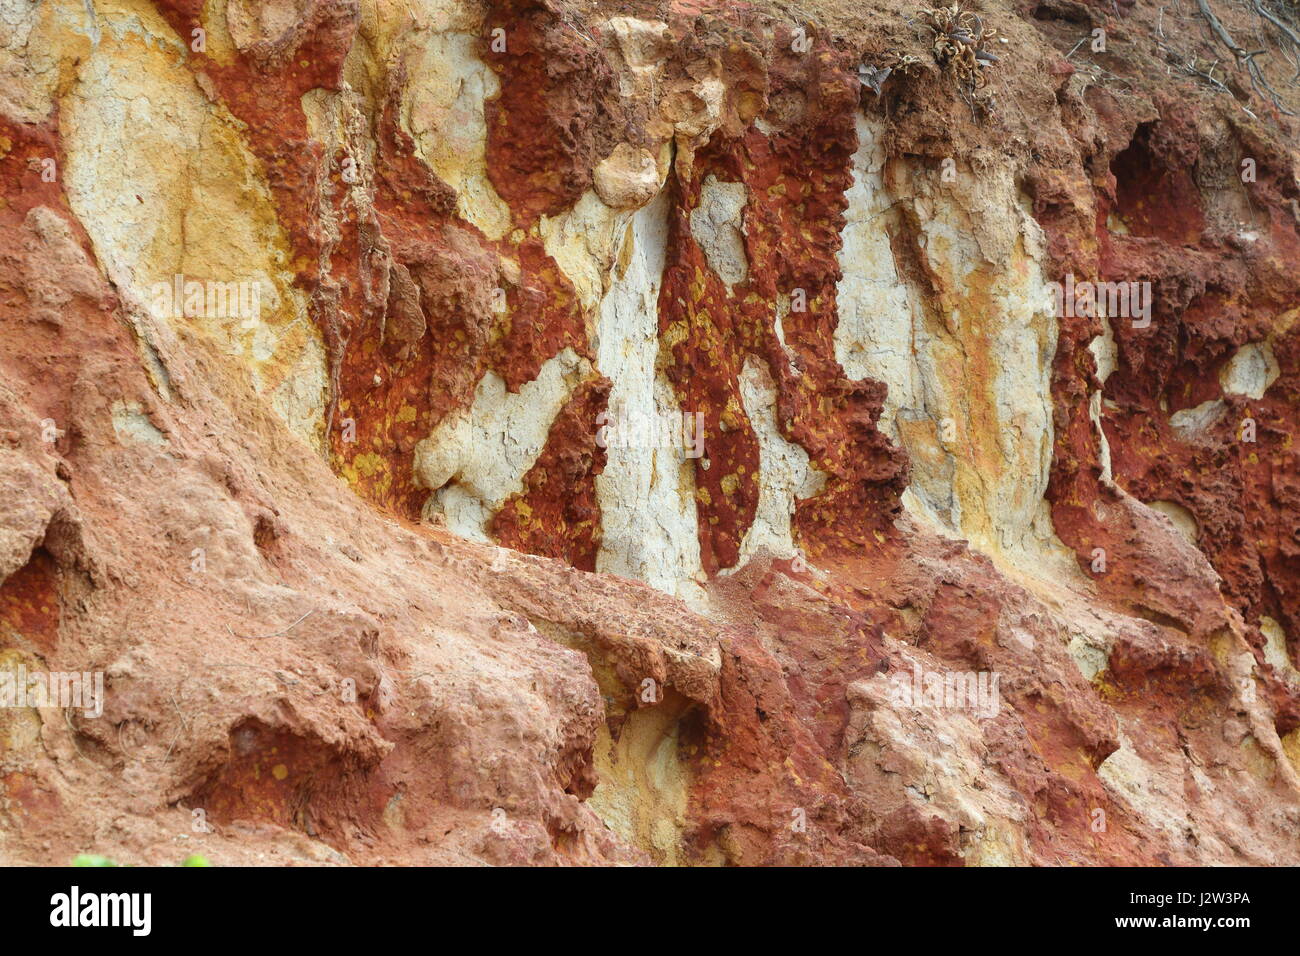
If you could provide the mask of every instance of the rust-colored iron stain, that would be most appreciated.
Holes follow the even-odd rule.
[[[193,791],[188,800],[192,807],[203,809],[212,822],[224,824],[240,821],[263,821],[298,830],[311,835],[337,836],[344,821],[367,826],[367,821],[350,816],[365,804],[366,768],[352,755],[339,755],[323,742],[272,728],[257,720],[248,720],[231,730],[229,759],[213,776]]]
[[[57,568],[51,556],[43,549],[38,548],[26,565],[14,573],[0,585],[0,640],[5,645],[11,645],[4,632],[10,630],[29,643],[44,656],[57,651],[60,615]]]
[[[600,513],[596,498],[595,478],[604,468],[606,451],[597,444],[592,422],[606,406],[611,383],[602,376],[579,384],[553,423],[541,456],[523,478],[524,491],[510,497],[492,520],[490,530],[493,538],[503,545],[522,551],[562,559],[579,570],[594,571],[600,544]]]
[[[1093,154],[1029,163],[1026,187],[1046,236],[1050,275],[1152,283],[1152,325],[1110,318],[1118,362],[1103,389],[1089,344],[1103,329],[1097,318],[1061,317],[1052,381],[1055,443],[1048,496],[1055,531],[1096,585],[1096,610],[1121,609],[1099,670],[1086,678],[1042,604],[967,544],[897,521],[909,462],[877,429],[886,386],[847,378],[835,359],[837,260],[860,108],[881,112],[894,151],[927,154],[1000,127],[945,127],[928,71],[864,103],[855,70],[862,51],[815,33],[813,50],[795,56],[789,25],[758,20],[753,7],[684,0],[655,7],[692,68],[726,64],[731,115],[670,177],[668,257],[658,302],[660,356],[683,410],[705,413],[707,467],[695,465],[700,551],[720,613],[710,619],[649,588],[530,561],[527,573],[451,564],[475,547],[415,522],[430,491],[413,483],[412,450],[493,371],[516,392],[566,347],[593,363],[591,317],[533,227],[577,202],[615,142],[651,145],[644,106],[621,103],[618,74],[587,22],[531,0],[497,3],[483,23],[479,53],[502,84],[487,108],[487,173],[517,228],[496,242],[456,216],[456,195],[425,166],[398,120],[404,72],[394,65],[371,129],[378,150],[371,203],[358,202],[336,155],[310,139],[301,99],[311,90],[337,91],[362,15],[354,0],[309,4],[284,48],[263,44],[226,62],[192,51],[186,64],[239,121],[290,241],[293,270],[327,346],[331,394],[326,448],[332,467],[394,524],[358,508],[349,515],[370,536],[305,562],[302,529],[317,519],[343,542],[350,533],[294,494],[278,494],[276,524],[250,520],[247,544],[276,576],[322,607],[310,628],[268,637],[268,653],[310,654],[320,673],[277,671],[273,698],[212,704],[144,775],[221,824],[255,823],[297,831],[364,862],[437,849],[492,861],[644,862],[591,813],[596,728],[619,733],[630,711],[606,715],[591,672],[608,673],[627,699],[649,673],[683,709],[671,737],[686,789],[678,836],[686,861],[962,865],[976,838],[943,799],[918,805],[894,779],[916,754],[902,738],[872,737],[870,690],[921,660],[1001,675],[1000,712],[964,737],[986,785],[1010,793],[1019,857],[1042,863],[1180,863],[1204,851],[1167,835],[1106,776],[1132,759],[1160,772],[1187,757],[1180,785],[1189,806],[1216,810],[1203,778],[1244,799],[1242,814],[1260,827],[1289,793],[1284,765],[1253,736],[1225,743],[1241,693],[1228,668],[1244,632],[1279,736],[1300,729],[1300,688],[1265,660],[1262,618],[1279,621],[1300,660],[1300,246],[1291,155],[1257,125],[1233,124],[1226,152],[1252,157],[1259,175],[1241,189],[1239,230],[1227,229],[1205,185],[1224,161],[1205,152],[1204,107],[1158,94],[1149,109],[1123,105],[1098,83],[1087,93],[1099,125]],[[128,320],[111,293],[78,290],[54,319],[33,320],[20,250],[0,250],[0,315],[11,334],[0,360],[29,418],[53,417],[65,434],[38,447],[28,421],[6,422],[0,442],[68,488],[72,501],[24,566],[0,583],[0,644],[27,643],[54,667],[70,652],[103,647],[107,663],[140,646],[185,655],[230,633],[223,615],[260,613],[214,567],[202,590],[172,590],[171,547],[113,522],[122,484],[178,467],[217,504],[256,512],[291,473],[265,436],[234,429],[263,459],[226,449],[230,467],[206,484],[220,445],[200,388],[157,414],[170,426],[168,455],[117,445],[97,395],[148,396]],[[612,387],[597,370],[574,388],[533,466],[488,527],[498,542],[593,571],[602,538],[594,483],[606,462],[594,426]],[[811,560],[756,561],[728,576],[759,503],[759,440],[741,401],[740,374],[752,355],[776,383],[776,425],[828,478],[824,491],[796,505],[795,536]],[[480,637],[427,595],[440,587],[506,632],[524,618],[590,639],[588,668],[544,639],[496,646],[512,677],[532,674],[529,705],[514,711],[499,697],[512,736],[493,741],[481,698],[429,683],[459,662],[436,647],[478,648]],[[0,814],[29,843],[54,833],[60,852],[98,830],[75,821],[74,795],[98,818],[139,804],[140,794],[86,797],[37,746],[0,778]],[[91,244],[41,160],[63,161],[56,116],[39,125],[0,120],[0,229],[20,236],[38,205],[63,217],[92,264]],[[706,177],[743,184],[747,279],[728,290],[690,233]],[[1150,544],[1172,528],[1101,481],[1102,444],[1088,410],[1097,389],[1116,484],[1140,502],[1173,501],[1196,519],[1196,544],[1168,559]],[[1267,341],[1280,373],[1260,399],[1222,394],[1218,375],[1240,347]],[[125,681],[109,697],[135,720],[172,719],[175,697]],[[417,560],[381,575],[360,546],[392,533],[392,547],[459,571],[430,576]],[[96,620],[74,596],[82,586],[101,609],[120,606],[146,629],[135,645]],[[200,0],[157,0],[156,6],[182,39],[217,7]],[[119,760],[111,722],[85,721],[72,742]],[[751,122],[778,99],[799,100],[798,120],[764,135]],[[161,620],[125,567],[140,568],[184,616]],[[991,388],[993,343],[980,343],[964,372],[973,388]],[[1217,411],[1197,435],[1173,427],[1170,416],[1209,404]],[[335,679],[374,670],[362,702],[335,697]],[[992,421],[973,421],[976,463],[997,452]],[[1063,105],[1072,66],[1040,57]],[[778,303],[798,293],[808,307],[781,315],[785,349],[775,330]],[[972,276],[973,302],[989,310],[988,276]],[[270,670],[237,647],[223,666]],[[508,798],[506,836],[483,822]],[[482,659],[482,693],[507,679]],[[519,752],[521,738],[548,740],[544,757]],[[792,832],[791,809],[807,810],[809,832]],[[491,45],[500,25],[509,25],[507,50]],[[935,725],[964,735],[964,716]]]
[[[517,226],[527,231],[543,216],[554,216],[570,208],[592,184],[592,167],[614,144],[610,111],[619,109],[617,80],[602,55],[572,29],[558,29],[550,12],[530,0],[508,0],[495,4],[485,19],[481,39],[481,57],[501,78],[501,94],[485,104],[488,134],[487,149],[489,181],[510,207]]]
[[[857,96],[857,83],[834,52],[821,47],[806,57],[787,57],[777,62],[795,73],[783,82],[815,84],[822,94],[804,128],[768,138],[752,128],[742,139],[728,140],[720,136],[698,154],[689,181],[680,181],[670,227],[669,259],[659,300],[661,341],[669,346],[674,362],[666,369],[686,411],[704,411],[708,468],[696,467],[701,549],[706,572],[735,564],[745,532],[753,520],[758,494],[758,446],[740,398],[738,376],[748,354],[765,361],[778,388],[777,420],[782,436],[807,450],[811,464],[828,475],[826,486],[817,496],[797,503],[794,525],[811,552],[861,551],[890,537],[908,476],[906,455],[877,430],[886,388],[875,380],[849,381],[834,358],[835,288],[840,275],[837,260],[856,139],[850,106]],[[748,278],[728,292],[689,233],[689,211],[697,205],[703,180],[708,176],[745,183],[748,199],[744,214]],[[791,311],[782,320],[786,340],[798,357],[789,361],[775,331],[778,299],[797,296],[808,308]]]
[[[205,73],[233,114],[246,125],[245,137],[271,188],[281,224],[291,238],[297,284],[308,293],[311,317],[327,343],[331,388],[327,442],[333,464],[357,492],[381,508],[415,520],[430,490],[415,487],[412,470],[414,446],[448,413],[469,403],[478,380],[490,369],[499,373],[513,392],[536,376],[543,362],[567,346],[590,359],[588,329],[572,286],[535,238],[494,243],[454,215],[455,195],[416,156],[413,142],[397,121],[402,69],[384,99],[375,132],[378,145],[372,210],[363,216],[342,176],[342,155],[330,156],[308,134],[300,98],[311,89],[339,91],[343,61],[358,24],[357,6],[341,1],[318,8],[291,56],[276,50],[256,51],[257,63],[242,55],[223,65],[201,51],[186,59],[192,71]],[[158,8],[182,37],[200,24],[204,6],[199,0],[162,0]],[[522,70],[521,82],[505,84],[535,106],[546,93],[526,71],[536,67],[536,55],[507,61],[506,66]],[[528,223],[536,183],[520,181],[521,188],[502,190],[518,221]],[[402,315],[390,271],[401,268],[419,294]],[[331,202],[340,235],[331,241],[318,226],[321,201]],[[529,33],[512,29],[512,49],[524,49]],[[517,261],[519,276],[513,282],[502,265],[503,257]],[[546,110],[520,105],[520,115],[549,115]],[[518,142],[531,155],[541,141],[525,138]],[[323,174],[329,183],[322,200],[316,183]]]
[[[0,775],[0,794],[3,794],[6,814],[17,824],[24,827],[36,827],[49,826],[67,811],[56,792],[43,786],[30,775],[16,771]]]
[[[1294,218],[1282,213],[1296,191],[1283,173],[1286,163],[1267,142],[1242,143],[1241,152],[1257,158],[1257,181],[1231,188],[1247,189],[1257,219],[1247,227],[1267,236],[1270,256],[1257,255],[1249,241],[1230,253],[1206,236],[1200,195],[1189,180],[1198,158],[1196,122],[1172,104],[1159,123],[1140,126],[1099,184],[1094,251],[1080,247],[1049,215],[1043,218],[1058,269],[1104,280],[1152,283],[1151,326],[1140,329],[1127,317],[1111,319],[1119,365],[1105,383],[1103,420],[1114,472],[1126,491],[1142,501],[1172,501],[1190,511],[1198,526],[1197,544],[1223,579],[1222,593],[1253,626],[1263,614],[1278,620],[1289,635],[1300,633],[1300,410],[1300,322],[1295,321],[1300,294],[1300,238]],[[1109,556],[1108,572],[1094,575],[1101,590],[1127,604],[1140,603],[1148,587],[1140,551],[1125,524],[1099,516],[1096,504],[1113,498],[1099,481],[1100,445],[1088,416],[1089,393],[1098,386],[1087,342],[1102,331],[1098,319],[1063,318],[1053,387],[1057,435],[1049,497],[1058,534],[1090,569],[1096,548]],[[1280,373],[1261,399],[1221,393],[1218,373],[1241,345],[1268,340]],[[1279,701],[1278,732],[1295,729],[1300,692],[1263,660],[1263,638],[1256,629],[1252,640],[1272,698]],[[1193,438],[1181,437],[1169,423],[1173,413],[1222,400],[1222,411],[1203,433]],[[1255,442],[1242,441],[1246,421],[1253,422]]]
[[[661,343],[668,345],[672,361],[665,369],[686,414],[703,413],[705,453],[695,466],[696,497],[702,566],[708,574],[736,563],[743,534],[753,520],[758,500],[759,449],[757,439],[744,413],[739,390],[739,374],[752,337],[744,315],[690,234],[689,211],[697,204],[705,171],[726,172],[726,161],[733,158],[724,154],[709,161],[699,156],[696,171],[689,181],[676,180],[681,193],[670,214],[668,256],[659,297],[659,324]]]

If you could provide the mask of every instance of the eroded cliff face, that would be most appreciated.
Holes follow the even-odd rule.
[[[56,863],[84,850],[155,864],[198,850],[217,863],[782,864],[1296,864],[1300,845],[1300,188],[1288,73],[1262,74],[1279,92],[1182,66],[1212,43],[1196,12],[1050,1],[931,9],[926,4],[619,2],[421,0],[0,0],[0,699],[0,859]],[[33,694],[28,677],[66,672],[103,685],[79,701]],[[1248,31],[1256,15],[1214,5],[1227,30]]]

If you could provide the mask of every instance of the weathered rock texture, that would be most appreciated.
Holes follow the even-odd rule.
[[[0,670],[103,672],[103,716],[64,706],[0,708],[0,861],[59,864],[82,850],[153,864],[201,851],[216,863],[1300,864],[1300,188],[1286,34],[1244,4],[1213,0],[1223,27],[1255,50],[1275,99],[1218,43],[1195,4],[980,0],[972,29],[996,29],[978,88],[937,48],[924,3],[538,0],[0,0]],[[1147,283],[1150,310],[1055,308],[1051,282]],[[980,708],[909,689],[953,673],[984,681]],[[1294,26],[1296,8],[1281,0],[1262,9]]]

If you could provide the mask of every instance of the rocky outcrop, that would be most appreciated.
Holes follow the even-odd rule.
[[[1197,15],[1087,3],[884,4],[419,0],[46,0],[0,6],[0,483],[0,860],[59,864],[82,850],[152,864],[200,851],[217,863],[988,865],[1023,864],[1292,864],[1300,860],[1300,271],[1300,185],[1289,71],[1224,72]],[[1283,65],[1290,22],[1214,3],[1221,28],[1239,36],[1260,28]],[[31,692],[49,674],[68,675],[81,696]]]

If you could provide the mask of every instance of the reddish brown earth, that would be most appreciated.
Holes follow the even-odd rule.
[[[0,863],[63,863],[81,851],[159,865],[198,851],[217,864],[1263,865],[1300,863],[1300,159],[1287,39],[1243,4],[1210,7],[1260,61],[1276,99],[1231,64],[1195,6],[984,0],[968,8],[1005,38],[978,91],[936,58],[922,3],[504,2],[49,0],[0,24],[0,671],[103,673],[103,715],[60,705],[0,707]],[[662,402],[704,416],[705,453],[674,462],[640,498],[597,429],[634,375],[614,317],[644,320]],[[150,315],[149,287],[178,271],[209,282],[264,277],[263,325]],[[1048,313],[1016,303],[1063,277],[1150,284],[1150,323]],[[994,712],[899,697],[914,671],[995,678]],[[877,138],[879,213],[860,214],[865,129]],[[636,311],[618,305],[647,257],[663,262]],[[895,67],[877,95],[858,79],[861,64]],[[852,342],[865,342],[880,375],[857,373]],[[910,326],[896,378],[884,343]],[[911,309],[853,305],[883,288]],[[1300,34],[1297,8],[1283,0],[1267,7]],[[621,561],[673,578],[635,580]],[[663,508],[685,502],[685,534]]]

